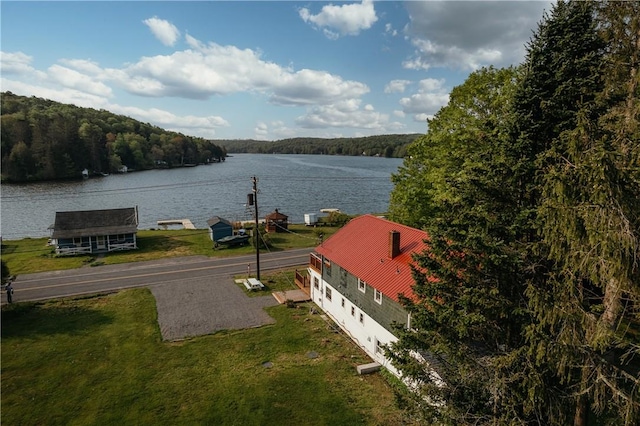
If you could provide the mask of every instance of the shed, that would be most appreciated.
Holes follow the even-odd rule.
[[[265,217],[266,229],[267,232],[285,232],[288,228],[288,216],[281,213],[276,209],[275,211]]]
[[[214,216],[207,221],[209,229],[209,236],[212,241],[216,241],[222,238],[233,235],[233,227],[230,221],[224,219],[217,216]]]

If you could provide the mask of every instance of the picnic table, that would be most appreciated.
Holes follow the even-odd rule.
[[[260,290],[264,288],[264,285],[258,279],[254,278],[248,278],[244,280],[244,284],[247,289],[250,290]]]

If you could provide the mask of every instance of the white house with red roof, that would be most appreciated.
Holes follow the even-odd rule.
[[[409,328],[411,317],[399,302],[399,293],[412,298],[412,286],[414,282],[410,266],[414,263],[411,255],[425,251],[427,234],[423,231],[370,215],[364,215],[353,219],[314,250],[311,255],[309,269],[312,300],[337,324],[374,360],[398,376],[397,371],[385,357],[382,347],[397,340],[394,334],[393,324],[403,324]]]

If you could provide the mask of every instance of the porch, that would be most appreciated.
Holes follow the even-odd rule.
[[[61,238],[57,239],[55,253],[58,255],[77,255],[110,252],[137,249],[136,234],[132,234],[124,235],[120,234],[118,235],[99,236],[68,238]]]
[[[311,292],[310,283],[310,279],[309,275],[305,272],[301,272],[296,269],[295,272],[295,277],[294,281],[297,287],[302,291],[308,296],[310,296],[310,290]]]

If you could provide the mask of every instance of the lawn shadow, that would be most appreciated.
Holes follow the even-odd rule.
[[[166,251],[188,246],[193,245],[193,243],[175,236],[157,235],[141,237],[137,239],[138,250],[143,252],[147,250],[162,250]]]
[[[17,247],[17,244],[8,244],[2,243],[0,246],[1,253],[4,254],[10,254],[14,253]]]
[[[91,330],[113,322],[114,317],[98,310],[80,306],[72,302],[26,302],[3,306],[1,314],[1,334],[3,339],[15,337],[25,337],[39,335],[53,335],[60,334],[71,335],[84,334]]]

